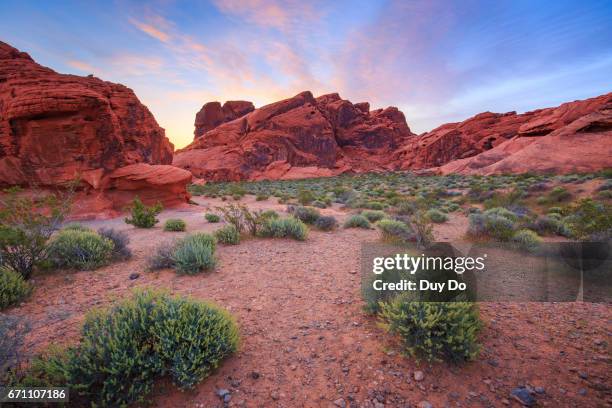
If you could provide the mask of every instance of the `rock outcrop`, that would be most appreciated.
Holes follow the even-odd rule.
[[[80,177],[83,190],[95,195],[105,194],[107,198],[119,195],[147,195],[150,188],[156,190],[155,197],[166,204],[187,200],[185,186],[190,174],[180,169],[169,171],[166,166],[172,163],[173,147],[147,108],[142,105],[131,89],[90,76],[86,77],[60,74],[33,61],[32,57],[0,41],[0,185],[36,185],[42,187],[54,187]],[[146,171],[139,179],[139,189],[128,188],[112,174],[123,174],[120,168],[126,168],[132,179],[139,178],[131,172]],[[110,200],[109,209],[118,207]],[[151,173],[163,175],[165,177],[153,177]],[[183,182],[182,190],[176,186]],[[158,181],[164,179],[165,186]]]
[[[241,117],[254,110],[255,108],[252,102],[246,101],[227,101],[222,105],[218,102],[209,102],[203,105],[200,111],[196,114],[195,123],[194,139],[198,138],[208,131],[224,123]]]
[[[443,173],[453,172],[475,174],[518,173],[527,171],[559,173],[596,171],[612,166],[612,93],[594,98],[566,103],[554,108],[541,109],[521,114],[514,112],[499,114],[487,112],[479,114],[463,122],[443,125],[412,140],[397,152],[403,169],[423,169],[441,166],[439,170]]]
[[[389,161],[391,154],[415,135],[410,131],[403,114],[395,107],[370,111],[368,103],[353,104],[336,94],[328,94],[316,98],[307,90],[291,98],[264,106],[234,120],[222,124],[208,131],[185,148],[176,152],[173,164],[190,171],[196,176],[208,180],[234,180],[281,179],[306,177],[329,176],[349,171],[355,172],[392,169],[400,165]]]

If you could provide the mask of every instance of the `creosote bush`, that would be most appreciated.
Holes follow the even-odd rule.
[[[8,307],[19,303],[29,296],[32,290],[31,285],[17,272],[5,267],[0,267],[0,311]]]
[[[345,222],[344,224],[344,228],[360,228],[369,229],[370,227],[370,223],[367,218],[362,215],[356,214],[355,215],[351,215]]]
[[[216,262],[214,254],[216,246],[216,239],[211,235],[203,233],[197,233],[188,236],[178,241],[173,254],[174,266],[177,272],[190,275],[214,269]]]
[[[405,223],[397,220],[387,219],[382,219],[375,224],[380,230],[382,239],[386,241],[393,242],[404,242],[415,241],[415,236],[414,231]]]
[[[218,214],[211,213],[207,213],[205,214],[205,218],[208,222],[212,223],[216,223],[220,221],[220,216],[216,215]]]
[[[239,339],[237,324],[229,313],[212,304],[181,297],[173,297],[163,292],[139,291],[130,299],[109,308],[89,312],[82,328],[80,343],[61,352],[52,352],[39,358],[26,380],[49,385],[70,387],[71,401],[99,407],[117,407],[135,403],[145,403],[155,381],[166,376],[180,389],[190,389],[207,377],[229,356],[237,350]]]
[[[512,240],[519,248],[529,252],[535,252],[539,247],[542,241],[538,234],[528,229],[522,229],[513,234]]]
[[[324,231],[330,231],[334,229],[338,226],[338,223],[335,217],[331,216],[321,216],[315,221],[314,226],[317,228]]]
[[[429,209],[425,214],[432,222],[437,223],[443,223],[447,221],[448,220],[448,216],[442,212],[438,210],[434,209]]]
[[[303,222],[307,224],[314,224],[321,215],[319,211],[315,208],[302,206],[289,206],[287,210],[289,214],[291,214]]]
[[[286,218],[276,218],[268,219],[263,225],[259,233],[259,235],[263,237],[282,238],[292,238],[296,240],[302,241],[306,240],[308,232],[308,227],[303,222],[296,218],[292,217]]]
[[[70,208],[72,201],[72,186],[64,193],[42,193],[35,190],[25,194],[18,186],[4,191],[4,194],[0,195],[0,263],[5,266],[19,273],[27,280],[37,266],[45,263],[48,258],[48,241],[54,232],[59,228]]]
[[[239,244],[240,240],[240,234],[237,230],[233,224],[227,224],[213,233],[215,237],[219,243],[230,245],[235,245]]]
[[[164,225],[164,231],[176,232],[185,231],[186,227],[186,223],[184,220],[180,219],[167,219]]]
[[[514,221],[496,213],[488,213],[486,212],[481,214],[475,213],[469,215],[469,223],[468,234],[473,237],[478,238],[492,238],[501,241],[507,241],[511,239],[514,233]]]
[[[153,206],[145,206],[138,197],[135,197],[130,209],[131,213],[131,217],[126,217],[125,222],[140,228],[152,228],[159,220],[155,217],[164,209],[160,202]]]
[[[412,302],[402,295],[398,295],[389,302],[381,304],[381,316],[388,330],[401,338],[405,353],[411,356],[431,361],[445,361],[455,363],[460,363],[474,359],[478,355],[479,347],[477,336],[481,326],[476,305],[468,302]]]
[[[361,215],[368,219],[369,222],[375,222],[379,221],[384,218],[387,214],[383,211],[377,210],[365,210],[361,212]]]
[[[114,243],[110,239],[106,238],[91,230],[81,230],[70,229],[60,231],[51,241],[49,245],[49,258],[54,266],[59,268],[63,267],[81,270],[88,270],[95,269],[108,263],[112,256],[114,248]]]

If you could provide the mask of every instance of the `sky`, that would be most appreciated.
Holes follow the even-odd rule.
[[[132,1],[68,1],[0,0],[0,39],[29,54],[39,63],[59,72],[94,76],[128,85],[151,111],[177,149],[192,142],[195,114],[207,101],[250,100],[258,107],[309,90],[316,96],[334,91],[353,102],[369,101],[372,108],[399,106],[414,133],[425,132],[447,122],[461,121],[482,111],[521,112],[612,92],[612,1],[459,0],[347,1],[292,0]]]

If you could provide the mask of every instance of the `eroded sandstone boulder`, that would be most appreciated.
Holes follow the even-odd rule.
[[[38,64],[27,54],[0,41],[0,186],[15,185],[49,187],[59,186],[78,177],[84,189],[97,191],[108,199],[112,196],[111,191],[122,190],[124,184],[106,182],[109,176],[121,168],[144,171],[144,166],[130,167],[135,164],[168,165],[172,163],[173,147],[152,115],[129,88],[90,76],[86,77],[60,74]],[[168,185],[140,183],[140,189],[130,189],[129,194],[146,196],[149,187],[158,190],[155,196],[168,203],[176,201],[177,180],[186,181],[186,174],[173,172],[174,176],[161,178],[168,181]],[[147,166],[146,175],[141,180],[152,181],[151,172],[168,175],[163,169],[151,170],[157,166]],[[163,192],[167,187],[168,197],[163,197]],[[187,192],[183,184],[183,197]],[[115,207],[112,200],[108,206]]]
[[[194,126],[195,126],[194,137],[196,139],[208,131],[224,123],[241,117],[255,109],[253,103],[248,101],[227,101],[222,105],[218,102],[207,102],[196,115]]]
[[[222,124],[208,131],[185,148],[176,152],[173,165],[189,170],[197,177],[207,180],[249,180],[329,176],[351,171],[355,172],[390,169],[399,164],[389,162],[390,154],[414,136],[407,125],[403,114],[395,107],[370,111],[367,103],[353,104],[336,94],[328,94],[316,98],[307,90],[293,97],[261,107],[241,117]]]

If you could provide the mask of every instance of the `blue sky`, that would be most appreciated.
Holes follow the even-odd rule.
[[[476,0],[380,1],[214,0],[210,2],[165,0],[145,2],[119,1],[5,1],[0,1],[0,39],[32,55],[38,62],[61,72],[95,76],[131,87],[154,114],[178,148],[192,141],[194,115],[207,100],[251,99],[257,107],[310,89],[316,95],[335,91],[354,102],[369,101],[373,108],[395,105],[402,109],[412,130],[418,134],[450,121],[458,121],[483,111],[524,111],[612,92],[612,1],[488,1]]]

